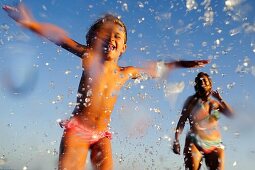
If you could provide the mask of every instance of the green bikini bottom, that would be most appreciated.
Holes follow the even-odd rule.
[[[195,145],[198,149],[202,149],[203,152],[207,152],[206,153],[211,151],[217,148],[223,149],[224,151],[224,145],[222,143],[221,139],[210,141],[212,140],[205,140],[200,138],[199,135],[196,134],[192,132],[189,132],[187,135],[187,137],[191,142],[195,144]]]

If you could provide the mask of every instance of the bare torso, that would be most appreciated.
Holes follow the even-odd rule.
[[[205,102],[200,99],[193,99],[191,100],[196,100],[194,105],[192,107],[191,105],[190,113],[188,118],[190,123],[190,130],[199,136],[201,139],[213,141],[213,140],[217,140],[221,138],[220,131],[218,125],[218,119],[216,114],[218,114],[217,107],[217,102],[213,100],[209,99],[209,100]]]
[[[128,70],[126,68],[122,68],[112,64],[112,62],[107,63],[107,62],[102,63],[93,56],[89,55],[84,57],[83,62],[83,71],[78,90],[77,97],[77,105],[73,113],[74,116],[81,124],[93,129],[96,131],[101,131],[106,129],[110,121],[110,117],[119,92],[121,88],[129,78],[128,74]]]

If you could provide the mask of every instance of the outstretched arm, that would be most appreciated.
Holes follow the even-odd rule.
[[[144,73],[148,75],[153,78],[161,77],[163,75],[170,72],[174,69],[179,68],[195,68],[202,67],[209,63],[209,60],[197,60],[187,61],[182,60],[178,61],[175,61],[167,63],[161,62],[152,62],[145,66],[147,67],[143,68],[139,68],[131,67],[129,68],[131,77],[134,79],[138,78]]]
[[[20,24],[24,27],[29,29],[34,32],[48,39],[57,45],[58,45],[71,52],[80,57],[83,55],[86,49],[86,46],[80,44],[73,40],[68,37],[66,32],[60,28],[54,25],[46,23],[42,23],[38,22],[35,20],[33,18],[26,7],[22,4],[20,4],[16,7],[12,7],[6,5],[2,7],[8,14],[11,18]]]
[[[232,109],[223,99],[217,90],[216,91],[212,91],[212,96],[217,99],[219,103],[218,108],[219,106],[219,111],[223,113],[225,115],[229,117],[232,117],[234,115],[234,111]]]
[[[165,63],[165,65],[169,68],[173,69],[174,68],[196,68],[206,66],[204,65],[209,63],[209,60],[193,60],[189,61],[181,60],[180,61],[176,61],[169,63]]]

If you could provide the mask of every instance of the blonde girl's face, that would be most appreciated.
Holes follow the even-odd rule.
[[[116,23],[112,22],[105,22],[96,33],[96,37],[94,43],[94,48],[102,53],[106,60],[116,60],[124,53],[126,49],[126,45],[125,41],[126,35],[125,30],[123,27]]]

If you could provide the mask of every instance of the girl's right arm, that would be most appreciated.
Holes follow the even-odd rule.
[[[189,115],[191,111],[192,105],[194,102],[194,96],[190,96],[185,102],[185,103],[182,110],[181,115],[178,122],[175,133],[175,139],[173,143],[173,152],[176,154],[180,154],[180,147],[179,138],[184,128],[186,120],[187,120]]]
[[[68,37],[66,32],[60,28],[54,25],[46,23],[41,23],[34,20],[27,9],[23,4],[20,4],[16,7],[18,8],[5,5],[3,8],[8,14],[9,16],[24,27],[29,29],[34,32],[46,38],[56,44],[60,46],[74,54],[80,57],[82,57],[86,50],[86,46],[79,43],[75,41]]]

